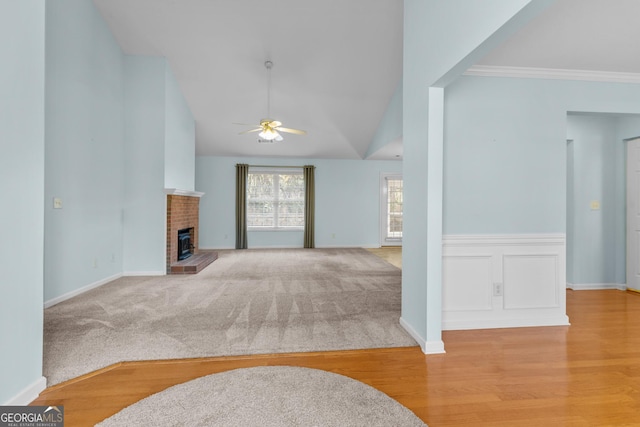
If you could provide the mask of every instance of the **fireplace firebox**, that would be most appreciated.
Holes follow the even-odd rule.
[[[186,228],[178,230],[178,245],[177,250],[178,260],[183,260],[189,258],[193,254],[193,250],[194,246],[191,242],[191,235],[194,229],[192,228]]]

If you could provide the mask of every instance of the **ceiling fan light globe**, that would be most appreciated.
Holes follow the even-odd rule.
[[[272,140],[277,138],[278,137],[278,133],[273,131],[270,129],[266,129],[259,133],[259,137],[265,140]]]

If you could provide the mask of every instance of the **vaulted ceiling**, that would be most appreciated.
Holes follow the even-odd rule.
[[[402,36],[403,8],[401,0],[234,0],[94,0],[125,53],[166,57],[197,122],[196,151],[198,155],[333,158],[359,159],[364,157],[392,96],[402,77]],[[640,73],[640,27],[636,21],[640,13],[640,0],[557,0],[551,7],[482,60],[477,65]],[[266,60],[272,60],[270,115],[288,127],[305,129],[307,136],[284,134],[284,140],[275,144],[257,144],[256,133],[237,135],[246,128],[232,123],[256,124],[267,115],[267,71],[264,65]],[[402,152],[398,142],[386,148],[378,158],[394,158]]]

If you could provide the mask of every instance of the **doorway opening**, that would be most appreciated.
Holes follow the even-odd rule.
[[[629,249],[629,242],[634,238],[627,223],[627,195],[638,195],[639,191],[630,190],[626,175],[627,165],[627,146],[630,140],[636,138],[640,130],[640,115],[631,114],[568,112],[567,117],[566,194],[567,198],[566,215],[567,287],[575,290],[590,289],[615,289],[624,290],[631,286],[629,270],[630,256],[634,258],[633,251]],[[640,243],[635,246],[640,249]]]
[[[380,246],[402,246],[403,221],[403,179],[401,174],[382,174],[381,177],[380,229]]]
[[[640,293],[640,138],[634,138],[626,141],[627,154],[626,181],[626,288]]]

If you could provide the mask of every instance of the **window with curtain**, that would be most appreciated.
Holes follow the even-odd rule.
[[[304,178],[302,169],[293,168],[289,169],[255,169],[251,168],[248,173],[247,186],[247,225],[249,229],[258,230],[281,230],[304,229],[305,221],[304,209],[305,199],[305,189]]]

